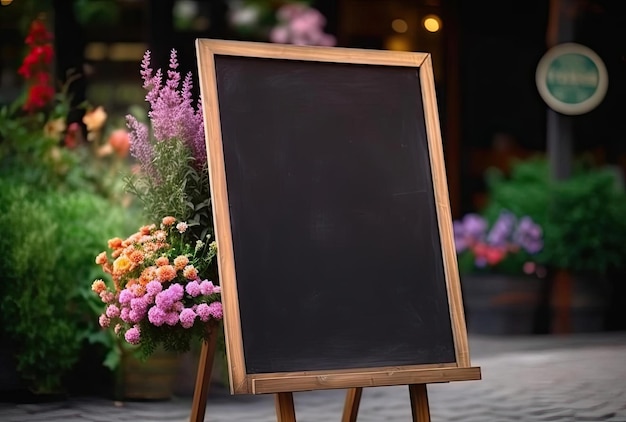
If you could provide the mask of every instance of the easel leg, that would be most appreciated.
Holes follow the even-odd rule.
[[[413,422],[431,422],[430,415],[429,406],[427,393],[426,384],[409,384],[409,390],[411,405],[412,410]]]
[[[275,394],[275,402],[277,418],[277,422],[296,422],[295,412],[294,405],[293,397],[293,393],[289,392]]]
[[[362,387],[356,387],[348,390],[346,397],[342,419],[342,422],[356,422],[362,393]]]
[[[212,331],[208,340],[203,342],[199,358],[198,369],[195,386],[190,422],[203,422],[204,420],[208,393],[210,383],[213,364],[216,349],[218,325],[212,325],[211,328]]]

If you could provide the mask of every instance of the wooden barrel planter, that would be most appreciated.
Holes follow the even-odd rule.
[[[162,350],[157,350],[154,354],[144,361],[138,358],[132,353],[126,353],[122,356],[121,371],[119,382],[118,395],[121,399],[138,400],[167,400],[172,398],[175,382],[180,365],[180,355]]]
[[[517,276],[498,274],[473,274],[461,276],[461,285],[468,332],[472,333],[490,335],[526,335],[533,334],[535,329],[538,308],[542,297],[542,288],[545,281],[535,277],[527,276]]]

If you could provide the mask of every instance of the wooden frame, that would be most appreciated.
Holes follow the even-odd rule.
[[[216,238],[218,245],[219,276],[223,291],[224,319],[231,394],[257,394],[290,392],[319,389],[419,384],[480,379],[480,368],[470,366],[469,354],[452,227],[452,223],[435,92],[431,54],[321,47],[306,47],[275,44],[199,39],[196,43],[201,92],[203,103]],[[245,364],[229,208],[216,81],[215,55],[308,61],[412,67],[419,71],[435,199],[438,225],[441,243],[448,301],[456,359],[453,363],[307,372],[248,374]]]

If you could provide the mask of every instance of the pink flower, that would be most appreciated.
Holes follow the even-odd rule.
[[[172,292],[168,289],[167,289],[157,294],[155,298],[155,302],[156,306],[164,310],[169,310],[172,306],[175,301]]]
[[[179,318],[183,328],[189,328],[193,326],[196,316],[196,315],[192,309],[186,308],[181,311]]]
[[[205,303],[203,303],[198,305],[196,309],[196,313],[200,319],[201,321],[206,322],[210,319],[211,315],[210,313],[209,306]]]
[[[134,295],[127,289],[125,289],[120,292],[119,299],[120,304],[125,304],[130,303],[130,302]]]
[[[177,324],[179,320],[179,313],[174,311],[166,313],[165,319],[165,323],[168,325],[173,326]]]
[[[188,226],[187,223],[183,222],[180,222],[176,225],[176,229],[180,232],[178,233],[183,233],[187,230]]]
[[[108,328],[110,324],[110,318],[105,315],[100,315],[99,319],[99,323],[101,327],[106,328]]]
[[[109,303],[113,301],[114,299],[114,295],[112,292],[104,291],[100,293],[100,295],[102,302],[107,303]]]
[[[110,304],[106,309],[106,316],[110,318],[115,318],[119,316],[120,312],[119,308],[114,304]]]
[[[171,293],[173,300],[176,301],[182,300],[182,299],[184,295],[184,290],[182,286],[183,285],[177,284],[179,283],[173,283],[168,289]]]
[[[123,307],[120,312],[120,318],[125,322],[130,323],[131,321],[129,315],[130,309],[127,307]]]
[[[153,280],[146,285],[146,289],[148,294],[155,296],[162,291],[162,284],[158,281]]]
[[[190,281],[185,287],[186,292],[191,296],[193,297],[197,297],[201,292],[201,288],[197,281]]]
[[[222,319],[223,315],[222,305],[221,302],[214,302],[209,305],[208,306],[210,315],[214,318],[217,319]]]
[[[128,343],[136,345],[139,344],[140,340],[140,331],[138,326],[135,326],[131,328],[125,333],[125,339]]]
[[[211,281],[210,281],[205,280],[200,283],[200,291],[202,295],[210,295],[214,293],[214,291],[215,287]]]
[[[165,320],[166,314],[161,308],[157,307],[152,307],[148,312],[148,319],[152,324],[156,326],[160,326],[164,324]]]

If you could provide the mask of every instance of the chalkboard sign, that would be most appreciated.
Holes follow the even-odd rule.
[[[480,378],[480,369],[470,367],[456,263],[430,56],[424,53],[408,53],[208,40],[196,41],[207,138],[213,206],[225,316],[225,328],[232,393],[271,393],[317,389],[439,382]]]

